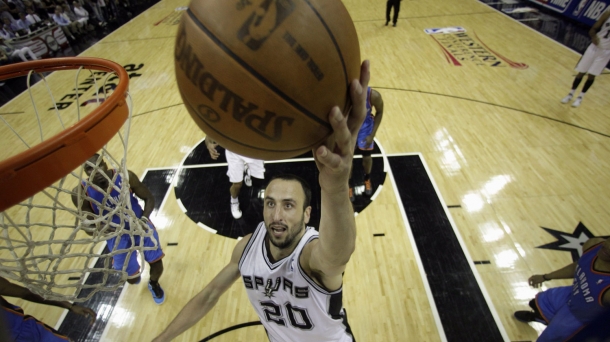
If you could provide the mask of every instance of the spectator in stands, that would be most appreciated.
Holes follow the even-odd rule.
[[[76,40],[75,35],[80,35],[79,22],[73,22],[64,14],[61,6],[56,6],[55,11],[52,17],[55,22],[60,26],[66,36],[72,40]]]
[[[23,61],[27,61],[25,54],[28,54],[32,60],[37,60],[39,59],[33,52],[29,47],[16,48],[12,47],[9,43],[2,38],[0,38],[0,49],[4,55],[6,55],[9,60],[18,57]]]
[[[31,23],[26,19],[25,14],[24,12],[19,12],[19,19],[13,22],[12,25],[19,28],[19,30],[23,30],[27,32],[27,34],[31,33],[32,30],[30,29]]]
[[[74,12],[77,19],[76,20],[80,22],[87,30],[92,30],[95,28],[90,24],[88,23],[89,19],[89,14],[87,10],[77,1],[74,1],[73,4],[74,8]]]
[[[31,26],[38,27],[43,26],[46,21],[47,20],[42,20],[33,10],[32,8],[27,8],[26,10],[28,14],[25,16],[26,20],[30,23]]]
[[[15,33],[10,29],[10,25],[0,24],[2,25],[0,31],[0,37],[4,39],[11,39],[16,37]]]

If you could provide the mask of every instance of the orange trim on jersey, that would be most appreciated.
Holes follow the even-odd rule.
[[[44,323],[35,318],[31,316],[26,316],[28,317],[23,320],[34,319],[36,324],[41,325],[43,328],[59,338],[63,339],[67,341],[69,341],[71,340],[67,337],[63,335],[61,335],[54,329],[50,327]]]
[[[583,256],[585,253],[589,253],[591,250],[604,243],[606,241],[603,241],[599,243],[594,245],[585,251],[583,251]]]
[[[148,261],[149,265],[150,264],[154,263],[162,259],[165,255],[164,252],[161,256],[153,261]]]
[[[547,324],[550,323],[549,319],[546,318],[544,314],[543,310],[541,310],[541,308],[538,304],[538,293],[535,298],[535,304],[538,310],[538,311],[542,317],[547,323]]]
[[[10,312],[21,316],[24,317],[26,316],[22,308],[18,307],[21,311],[17,311],[8,307],[2,306],[3,309]]]
[[[590,271],[595,274],[601,275],[610,276],[610,272],[599,271],[594,269],[594,265],[598,257],[597,254],[593,259],[590,266]]]

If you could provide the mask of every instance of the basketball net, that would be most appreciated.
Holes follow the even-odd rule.
[[[158,244],[148,226],[137,217],[132,208],[127,165],[127,151],[132,115],[131,97],[127,94],[129,113],[126,121],[116,134],[97,152],[100,157],[96,160],[80,161],[81,166],[32,196],[0,213],[0,276],[19,282],[35,293],[51,300],[83,302],[99,291],[112,291],[123,285],[128,278],[137,276],[127,274],[127,260],[121,269],[113,269],[113,256],[126,254],[126,260],[139,257],[140,271],[144,269],[143,251],[156,249]],[[92,80],[95,87],[90,96],[95,100],[88,100],[85,108],[98,107],[112,96],[124,96],[113,92],[112,82],[119,78],[115,72],[94,71],[82,65],[78,69],[66,71],[56,71],[49,75],[31,70],[27,75],[27,84],[30,101],[24,101],[19,121],[8,115],[0,115],[4,127],[0,127],[1,144],[12,150],[29,149],[46,141],[48,137],[60,133],[86,116],[81,110],[81,98],[88,95],[77,95],[71,111],[59,109],[52,92],[53,84],[61,83],[66,75],[74,73],[74,89],[78,89],[84,78]],[[89,177],[93,180],[96,174],[102,174],[110,186],[103,188],[90,181],[84,169],[85,165],[94,168]],[[82,210],[83,203],[95,205],[99,209],[97,214]],[[103,201],[96,200],[87,194],[93,190],[103,194]],[[143,247],[144,237],[149,237],[154,241],[155,247]],[[106,173],[101,169],[102,159],[113,173]],[[113,248],[108,251],[105,243],[111,239],[115,241]],[[40,83],[30,86],[33,77],[40,77]],[[119,240],[132,247],[120,249]],[[26,98],[24,93],[15,100]],[[63,82],[63,93],[67,87]],[[13,105],[14,100],[4,108]],[[41,168],[41,174],[47,171]]]

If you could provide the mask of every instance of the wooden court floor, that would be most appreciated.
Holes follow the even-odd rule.
[[[559,103],[570,89],[578,54],[475,0],[403,1],[397,27],[385,26],[385,0],[348,0],[344,2],[358,30],[362,57],[371,60],[372,72],[371,86],[380,92],[385,103],[384,119],[376,138],[388,156],[418,154],[423,159],[471,261],[487,261],[473,266],[505,341],[534,341],[542,328],[514,321],[513,311],[527,309],[527,303],[538,291],[527,286],[529,275],[550,272],[572,262],[572,253],[536,247],[558,241],[542,227],[571,235],[581,222],[592,236],[609,235],[610,207],[610,119],[608,115],[610,76],[599,76],[578,109]],[[431,301],[412,237],[393,183],[389,176],[374,202],[356,217],[358,232],[357,249],[347,269],[344,284],[344,304],[349,313],[349,321],[358,341],[428,341],[451,340],[439,325],[438,314]],[[122,64],[137,67],[130,84],[134,115],[128,157],[129,169],[142,176],[148,168],[175,168],[204,136],[185,110],[174,79],[173,52],[178,7],[189,5],[185,0],[163,0],[89,49],[81,55],[110,59]],[[173,190],[154,218],[162,243],[177,242],[178,248],[165,248],[165,272],[161,280],[168,299],[162,306],[155,306],[145,285],[149,277],[146,270],[142,284],[125,286],[102,336],[102,341],[148,341],[158,334],[180,310],[226,264],[236,241],[207,232],[188,218],[178,205]],[[196,341],[231,326],[257,320],[239,280],[223,297],[210,314],[176,341]],[[10,298],[12,302],[53,327],[62,317],[63,311]],[[265,331],[259,325],[227,332],[213,341],[266,341]],[[28,100],[24,94],[0,109],[0,116],[19,122],[12,113],[27,111]],[[462,26],[466,33],[429,36],[424,29]],[[70,83],[57,80],[57,92],[70,93]],[[577,245],[586,239],[586,233],[565,241]],[[552,281],[545,286],[569,285],[570,281]],[[383,230],[384,238],[372,237]]]

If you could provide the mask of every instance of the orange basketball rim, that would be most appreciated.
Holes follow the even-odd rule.
[[[74,57],[39,60],[14,64],[0,67],[0,81],[22,76],[26,76],[32,71],[39,73],[45,72],[80,69],[113,72],[119,77],[119,82],[114,91],[93,111],[67,129],[19,154],[0,161],[0,213],[14,205],[34,195],[71,172],[100,150],[120,129],[129,116],[129,107],[126,101],[129,79],[127,73],[121,65],[111,61],[97,58]],[[32,122],[33,129],[36,123]]]

